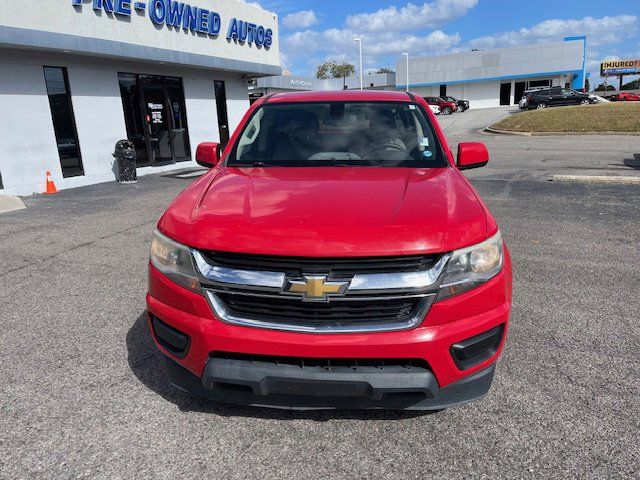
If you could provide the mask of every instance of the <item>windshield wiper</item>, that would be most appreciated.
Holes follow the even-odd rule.
[[[260,161],[255,161],[257,162],[235,162],[231,164],[227,165],[230,167],[241,167],[239,168],[246,167],[265,167],[268,165],[264,162]]]

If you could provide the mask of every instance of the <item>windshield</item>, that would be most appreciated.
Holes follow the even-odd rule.
[[[259,108],[245,126],[237,143],[229,157],[227,166],[290,166],[294,167],[317,166],[373,166],[426,168],[443,167],[447,165],[428,118],[418,105],[407,103],[326,102],[322,103],[269,104]]]

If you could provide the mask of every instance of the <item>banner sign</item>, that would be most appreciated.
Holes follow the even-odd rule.
[[[602,62],[600,68],[601,76],[610,76],[631,75],[640,74],[640,58],[635,60],[613,60]]]

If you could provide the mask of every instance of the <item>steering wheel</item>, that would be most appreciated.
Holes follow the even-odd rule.
[[[383,150],[387,151],[391,150],[397,152],[407,152],[406,148],[396,143],[392,142],[387,143],[376,147],[365,155],[362,159],[368,159],[375,153]]]

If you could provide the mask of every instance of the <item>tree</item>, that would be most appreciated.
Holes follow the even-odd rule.
[[[381,67],[383,68],[378,69],[377,74],[391,74],[396,73],[394,70],[386,67]]]
[[[339,78],[345,78],[354,74],[355,74],[355,69],[354,65],[347,63],[338,63],[332,60],[324,62],[317,67],[316,73],[316,77],[320,79]]]
[[[622,85],[621,91],[622,90],[633,90],[640,89],[640,79],[639,79],[627,83]]]
[[[321,64],[317,66],[316,74],[316,78],[321,79],[325,79],[334,78],[332,73],[337,65],[335,61],[326,61]]]

